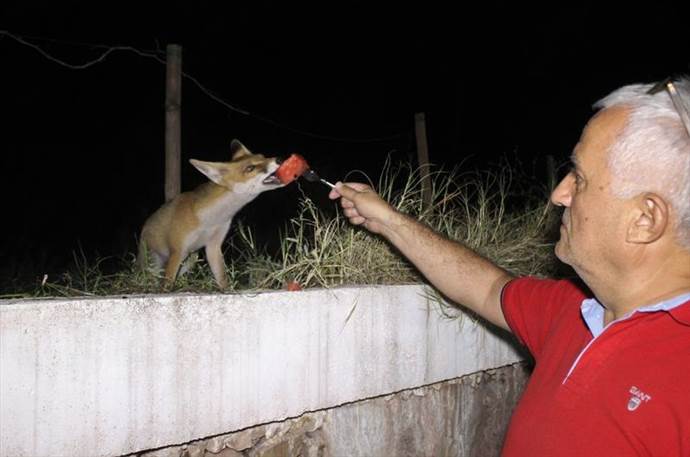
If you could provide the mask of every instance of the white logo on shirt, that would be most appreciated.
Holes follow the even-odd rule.
[[[631,395],[626,408],[630,411],[635,411],[643,402],[647,402],[653,398],[645,393],[635,386],[631,386],[629,392]]]

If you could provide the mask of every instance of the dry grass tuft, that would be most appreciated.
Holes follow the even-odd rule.
[[[515,178],[513,169],[505,168],[501,171],[461,173],[459,169],[432,171],[432,204],[424,209],[420,172],[408,165],[392,166],[388,163],[382,173],[377,188],[383,197],[398,209],[425,223],[452,239],[462,242],[511,272],[520,275],[553,275],[558,268],[549,234],[558,219],[547,203],[546,190],[527,185],[524,178]],[[296,281],[304,288],[337,286],[347,284],[403,284],[423,281],[417,271],[382,239],[348,223],[334,205],[320,209],[308,196],[302,196],[299,212],[285,228],[279,253],[270,255],[256,243],[251,229],[240,222],[235,223],[226,246],[230,252],[227,273],[231,290],[283,289],[289,281]],[[115,295],[163,292],[160,278],[136,268],[133,255],[123,260],[123,270],[112,275],[101,274],[100,260],[90,265],[82,254],[75,256],[74,269],[55,281],[44,281],[34,290],[21,296]],[[218,292],[204,259],[192,263],[188,272],[177,280],[174,291]]]

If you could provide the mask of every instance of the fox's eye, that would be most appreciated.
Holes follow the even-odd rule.
[[[255,165],[249,165],[245,167],[244,171],[245,173],[249,173],[255,170]]]

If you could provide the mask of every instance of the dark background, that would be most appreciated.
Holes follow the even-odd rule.
[[[110,46],[129,46],[148,51],[163,50],[169,42],[183,46],[183,70],[218,97],[251,114],[243,115],[214,101],[186,78],[183,82],[182,121],[183,191],[198,185],[205,179],[188,164],[187,159],[227,160],[230,140],[237,137],[253,151],[276,156],[299,151],[322,176],[334,182],[356,168],[376,179],[386,156],[399,160],[415,157],[414,112],[426,112],[431,162],[448,167],[463,162],[466,169],[487,167],[506,155],[541,173],[547,155],[565,161],[592,111],[591,104],[622,84],[655,81],[668,75],[689,72],[690,38],[680,3],[662,3],[642,9],[589,1],[540,7],[503,2],[435,7],[434,3],[328,2],[312,5],[290,2],[169,2],[163,5],[65,1],[1,3],[0,28],[28,41],[61,61],[79,65],[99,57]],[[0,37],[0,158],[2,207],[1,281],[29,280],[67,268],[76,249],[91,257],[119,256],[135,250],[135,239],[144,219],[163,202],[164,110],[165,65],[128,51],[115,51],[100,63],[83,70],[68,69],[6,35]],[[261,241],[270,240],[295,210],[300,187],[296,185],[262,195],[239,215],[260,232]],[[301,182],[301,190],[328,206],[325,186]]]

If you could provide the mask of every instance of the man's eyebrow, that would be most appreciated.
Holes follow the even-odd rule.
[[[580,165],[577,157],[573,152],[570,157],[570,161],[573,168],[575,168],[580,169]]]

